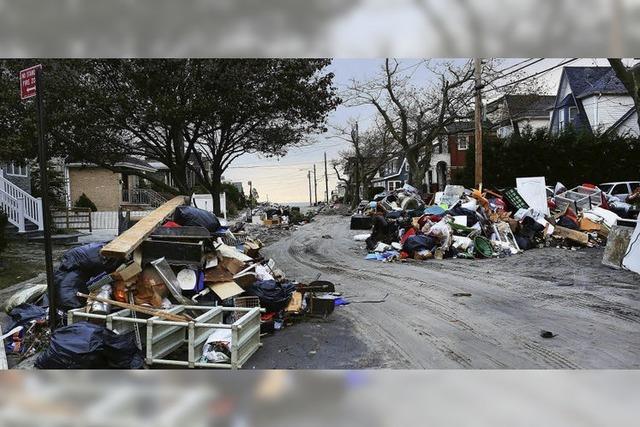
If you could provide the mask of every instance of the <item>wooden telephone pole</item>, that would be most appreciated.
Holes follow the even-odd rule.
[[[482,86],[481,71],[482,61],[479,57],[474,59],[475,71],[474,75],[475,77],[475,180],[476,188],[482,189],[483,174],[482,153],[482,105],[481,90]]]
[[[312,195],[311,178],[311,173],[312,172],[308,171],[309,193],[309,201],[310,205],[308,206],[313,206]]]
[[[324,159],[325,177],[325,187],[326,197],[325,197],[327,206],[329,203],[329,193],[328,180],[327,161],[327,156],[325,151],[324,155]]]
[[[314,184],[315,203],[317,206],[318,201],[317,194],[317,182],[316,169],[316,165],[314,164],[313,174]]]

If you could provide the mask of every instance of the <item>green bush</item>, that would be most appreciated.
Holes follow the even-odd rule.
[[[495,138],[484,138],[483,143],[483,181],[485,186],[499,188],[514,187],[516,177],[544,176],[548,185],[553,185],[557,182],[561,182],[569,188],[586,183],[597,184],[610,181],[623,181],[637,178],[640,174],[640,139],[615,135],[591,134],[570,129],[558,135],[550,135],[547,131],[525,132],[521,135],[502,140]],[[474,183],[475,146],[471,143],[466,156],[466,167],[459,173],[453,176],[454,183],[471,187]]]
[[[73,207],[80,208],[90,208],[93,212],[97,211],[97,207],[85,193],[82,193],[82,194],[75,203]]]

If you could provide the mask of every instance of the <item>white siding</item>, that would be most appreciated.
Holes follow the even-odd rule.
[[[527,125],[531,126],[534,133],[538,129],[548,129],[549,125],[549,119],[535,119],[523,119],[518,122],[518,126],[521,132],[525,129]]]
[[[640,130],[638,126],[637,117],[637,113],[633,113],[617,128],[617,133],[622,135],[624,134],[628,134],[632,136],[640,136]]]
[[[592,128],[595,132],[599,127],[603,132],[608,129],[633,107],[633,101],[631,97],[626,95],[603,95],[599,97],[595,95],[583,99],[582,102]]]

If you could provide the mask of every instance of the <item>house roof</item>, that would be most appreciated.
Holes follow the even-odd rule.
[[[505,95],[505,99],[509,113],[512,119],[535,117],[541,117],[548,118],[548,109],[554,105],[555,100],[555,96],[550,96],[534,94],[523,94],[519,95]]]
[[[627,90],[616,75],[614,70],[610,67],[565,67],[564,71],[572,91],[576,98],[583,98],[590,95],[602,93],[611,94],[618,94],[622,95],[627,94]]]
[[[462,132],[472,132],[475,130],[475,126],[474,122],[470,121],[463,121],[459,122],[454,122],[444,127],[447,134],[454,134]]]
[[[609,134],[616,131],[621,125],[635,113],[635,107],[632,107],[623,115],[612,125],[605,132],[605,134]]]
[[[146,161],[132,156],[128,156],[120,162],[116,162],[115,166],[135,170],[139,170],[147,172],[156,172],[157,170]],[[98,167],[100,166],[93,163],[87,162],[70,162],[65,165],[68,167]]]

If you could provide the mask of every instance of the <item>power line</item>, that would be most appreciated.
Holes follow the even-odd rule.
[[[517,84],[537,76],[544,74],[557,68],[578,60],[578,58],[572,58],[572,59],[562,62],[554,66],[550,67],[546,69],[509,83],[488,89],[487,92],[492,91],[496,91],[499,89]]]
[[[523,66],[512,71],[506,74],[500,74],[502,75],[498,78],[504,78],[517,72],[534,65],[544,60],[544,58],[540,58],[531,63]],[[499,73],[501,73],[505,70],[500,70]]]
[[[529,58],[525,60],[512,65],[501,70],[498,71],[503,72],[515,67],[516,67],[525,63],[533,60],[535,58]]]

